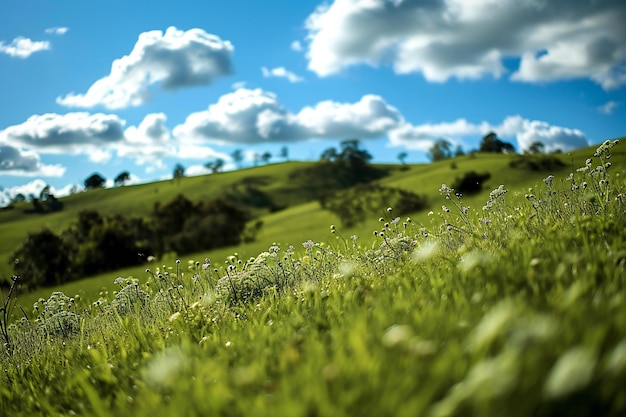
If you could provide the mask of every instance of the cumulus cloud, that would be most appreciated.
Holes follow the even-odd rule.
[[[526,150],[535,142],[543,143],[545,152],[552,152],[557,150],[566,151],[578,148],[589,146],[590,142],[581,130],[552,125],[544,121],[523,119],[520,115],[507,117],[500,126],[497,126],[492,129],[502,136],[514,136],[517,140],[519,150]]]
[[[409,123],[405,123],[389,132],[389,141],[392,146],[401,146],[411,150],[429,151],[437,140],[443,139],[455,144],[460,144],[463,138],[488,132],[490,128],[488,124],[484,122],[480,124],[473,124],[464,119],[458,119],[453,122],[445,122],[434,124],[429,124],[413,125]]]
[[[453,122],[446,122],[435,124],[428,124],[414,125],[405,123],[389,132],[389,141],[392,146],[400,146],[408,149],[426,151],[430,149],[437,140],[443,139],[455,144],[461,144],[467,139],[473,137],[480,137],[493,131],[500,137],[508,140],[515,139],[519,151],[527,150],[534,142],[542,142],[545,152],[550,152],[558,150],[565,151],[587,146],[591,143],[581,130],[553,125],[545,121],[525,119],[518,115],[507,117],[499,124],[492,124],[485,121],[478,123],[471,123],[464,119],[459,119]]]
[[[116,115],[98,113],[94,114],[83,112],[65,114],[64,115],[52,113],[31,116],[22,124],[10,126],[0,132],[0,140],[15,147],[20,146],[35,150],[40,153],[63,154],[87,154],[99,161],[107,160],[104,156],[105,150],[109,145],[125,140],[123,129],[125,122]]]
[[[31,150],[27,151],[13,146],[3,144],[0,141],[0,175],[33,176],[40,176],[61,177],[65,172],[65,167],[58,165],[48,165],[42,164],[40,157],[37,153]]]
[[[598,108],[598,111],[604,114],[608,115],[612,114],[613,110],[621,104],[621,102],[618,102],[611,100]]]
[[[28,38],[22,37],[14,38],[11,43],[7,44],[0,40],[0,52],[8,55],[12,57],[22,58],[24,59],[36,52],[47,50],[51,48],[50,42],[46,41],[34,41]]]
[[[364,64],[374,66],[390,63],[397,73],[421,73],[428,81],[443,82],[453,77],[460,79],[475,79],[487,76],[499,77],[508,72],[502,61],[512,58],[520,60],[519,66],[510,77],[514,80],[528,82],[539,82],[587,77],[607,89],[617,88],[626,82],[626,4],[621,0],[592,1],[588,0],[528,0],[496,2],[492,0],[467,1],[463,0],[396,1],[378,0],[363,1],[353,0],[335,0],[332,4],[320,6],[308,18],[305,24],[308,31],[307,57],[309,61],[308,68],[323,77],[334,74],[351,65]]]
[[[55,188],[42,179],[38,178],[27,183],[3,189],[0,189],[0,207],[8,205],[10,202],[14,200],[17,195],[21,194],[27,199],[31,196],[38,197],[43,189],[49,185],[50,193],[59,198],[84,191],[84,186],[79,184],[68,184],[60,188]]]
[[[157,30],[145,32],[140,35],[131,53],[114,61],[109,75],[96,81],[85,94],[71,94],[57,98],[57,103],[67,106],[88,108],[101,105],[109,109],[116,109],[142,105],[151,98],[151,86],[157,85],[164,90],[174,90],[187,87],[210,84],[215,78],[233,73],[231,58],[234,49],[231,43],[197,28],[184,31],[170,26],[165,32]]]
[[[304,78],[299,76],[292,72],[287,70],[283,67],[278,67],[271,69],[265,68],[267,67],[262,67],[262,72],[263,76],[267,78],[271,77],[282,78],[286,78],[289,82],[294,83],[300,82],[304,80]]]
[[[161,159],[166,156],[173,156],[175,153],[175,147],[169,130],[165,124],[167,118],[165,114],[161,113],[153,113],[145,116],[141,123],[137,126],[131,126],[124,132],[125,140],[116,145],[117,152],[119,156],[135,159],[138,164],[158,164]]]
[[[190,114],[184,123],[174,128],[174,135],[184,141],[192,143],[214,142],[219,143],[243,143],[297,141],[315,139],[375,138],[383,136],[391,128],[401,123],[402,117],[398,110],[388,104],[379,96],[365,95],[356,103],[339,103],[331,101],[323,101],[312,107],[306,107],[296,114],[290,112],[281,105],[275,94],[258,89],[241,89],[223,96],[205,111]]]
[[[52,27],[45,29],[45,34],[64,35],[69,30],[67,27]]]

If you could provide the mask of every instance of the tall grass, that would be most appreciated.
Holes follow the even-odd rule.
[[[395,214],[392,206],[380,214],[379,225],[369,236],[344,235],[340,228],[329,224],[329,240],[273,245],[253,258],[242,259],[235,254],[219,265],[207,258],[149,268],[143,280],[117,278],[117,291],[103,293],[96,300],[74,299],[58,292],[35,304],[36,320],[21,320],[6,330],[12,347],[2,352],[1,412],[10,416],[53,415],[122,416],[192,415],[299,415],[497,416],[624,415],[626,408],[626,290],[626,228],[623,167],[610,166],[610,151],[617,143],[609,140],[599,147],[592,159],[559,181],[550,175],[531,189],[517,190],[497,185],[484,203],[474,208],[445,183],[439,188],[441,209],[433,210],[422,223]]]

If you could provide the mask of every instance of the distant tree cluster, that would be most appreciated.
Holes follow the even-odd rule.
[[[419,211],[427,207],[427,198],[412,192],[392,187],[387,187],[377,184],[359,184],[349,189],[339,192],[335,194],[324,202],[323,208],[331,211],[338,216],[343,226],[350,227],[362,222],[373,216],[378,216],[385,212],[387,206],[393,207],[393,212],[398,215]]]
[[[386,176],[388,171],[369,165],[373,155],[361,148],[359,140],[352,139],[341,142],[339,151],[335,148],[329,148],[323,151],[319,162],[310,167],[295,170],[290,174],[290,178],[295,184],[308,192],[308,197],[322,201],[337,191],[349,188],[357,184],[364,184]]]
[[[194,203],[180,195],[166,205],[156,204],[149,218],[145,218],[116,215],[104,215],[92,210],[80,211],[77,220],[59,235],[47,228],[31,233],[10,258],[15,274],[21,276],[25,285],[30,288],[62,284],[80,277],[142,263],[148,255],[160,256],[166,252],[174,252],[181,254],[239,243],[248,219],[248,214],[220,198],[201,203]]]

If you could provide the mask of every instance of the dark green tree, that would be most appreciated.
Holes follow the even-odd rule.
[[[241,168],[241,164],[244,158],[243,151],[240,149],[235,149],[231,154],[231,156],[233,160],[238,168]]]
[[[439,161],[445,159],[452,158],[452,144],[444,139],[439,139],[434,143],[432,147],[429,151],[429,157],[432,162]]]
[[[400,152],[397,157],[399,161],[400,161],[402,165],[405,165],[405,160],[408,156],[408,153],[406,152]]]
[[[173,179],[178,180],[185,176],[185,169],[183,165],[179,163],[174,167],[173,174]]]
[[[479,152],[502,153],[515,153],[515,149],[513,145],[507,142],[500,140],[494,132],[490,132],[484,136],[480,144]]]
[[[32,289],[42,286],[60,285],[73,279],[74,272],[71,267],[71,249],[66,244],[63,239],[46,227],[40,231],[29,233],[27,238],[11,256],[9,261],[14,264],[15,274],[20,276],[27,289]]]
[[[115,177],[114,181],[114,185],[117,186],[122,186],[126,184],[130,179],[130,173],[127,171],[123,171]]]
[[[545,146],[542,142],[538,141],[535,141],[530,145],[528,149],[528,153],[533,154],[540,154],[544,152]]]
[[[98,173],[94,173],[86,179],[85,179],[84,183],[85,189],[89,190],[92,189],[100,188],[104,187],[106,181],[107,180]]]
[[[224,160],[220,158],[218,158],[213,161],[207,163],[205,166],[207,169],[211,170],[212,173],[216,173],[220,172],[223,168],[225,164]]]

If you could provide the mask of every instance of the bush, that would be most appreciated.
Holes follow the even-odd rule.
[[[223,199],[216,199],[203,203],[194,203],[180,195],[169,203],[163,206],[155,204],[152,215],[152,219],[156,233],[159,254],[172,251],[181,254],[238,244],[241,240],[241,236],[249,219],[249,214]]]
[[[59,285],[74,278],[72,267],[70,248],[63,239],[47,228],[29,234],[25,242],[11,255],[10,262],[14,264],[14,272],[23,279],[24,286],[29,290],[41,286]]]
[[[390,206],[394,208],[394,213],[400,215],[421,210],[427,206],[427,201],[425,197],[417,194],[400,189],[390,187],[386,187],[376,184],[360,184],[348,190],[336,193],[330,198],[320,201],[323,207],[335,213],[340,219],[344,226],[349,227],[361,222],[371,215],[377,216],[385,212],[386,208]]]
[[[479,174],[474,171],[469,171],[459,178],[458,176],[451,187],[459,193],[469,195],[479,193],[482,189],[483,183],[491,177],[491,174],[487,173]]]
[[[509,166],[513,168],[521,169],[530,171],[547,172],[558,170],[566,165],[557,157],[552,155],[523,155],[525,156],[520,156],[510,162]]]

